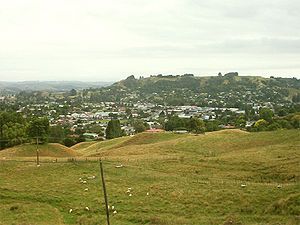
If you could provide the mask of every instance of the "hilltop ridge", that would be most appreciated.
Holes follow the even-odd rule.
[[[279,102],[284,103],[293,101],[293,97],[300,94],[300,80],[296,78],[273,78],[275,77],[266,78],[258,76],[240,76],[236,73],[229,73],[222,76],[194,76],[193,74],[175,75],[162,75],[152,76],[145,78],[141,76],[137,79],[132,75],[123,80],[115,83],[110,86],[98,89],[90,90],[91,95],[90,100],[95,102],[106,101],[117,102],[121,100],[124,102],[138,102],[136,101],[173,105],[197,105],[206,106],[210,105],[221,106],[239,106],[245,102]],[[210,102],[211,98],[214,101]]]

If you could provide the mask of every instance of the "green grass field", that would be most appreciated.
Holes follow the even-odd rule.
[[[116,225],[147,224],[177,224],[262,224],[286,224],[295,225],[300,223],[300,130],[282,130],[271,132],[249,133],[236,130],[228,130],[199,135],[160,133],[153,134],[147,133],[138,134],[133,137],[124,137],[112,140],[79,145],[71,150],[81,155],[76,162],[69,162],[66,157],[58,158],[58,162],[49,161],[49,156],[42,157],[41,167],[37,167],[31,154],[23,156],[9,149],[0,152],[0,213],[0,224],[106,224],[104,202],[99,170],[98,156],[103,159],[108,197],[110,206],[114,206],[117,213],[110,212],[111,224]],[[1,158],[8,155],[9,150],[9,160]],[[131,188],[131,197],[126,191]],[[80,183],[80,178],[88,183]],[[125,167],[115,168],[121,164]],[[88,179],[95,175],[96,179]],[[23,148],[18,146],[19,152]]]

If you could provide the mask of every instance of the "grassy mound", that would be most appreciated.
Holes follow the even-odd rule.
[[[127,147],[133,145],[137,145],[152,144],[160,142],[162,145],[163,143],[163,142],[180,138],[188,136],[185,134],[176,134],[169,132],[156,133],[152,133],[142,132],[144,133],[140,133],[125,141],[124,141],[116,146],[114,146],[118,148],[123,147]]]
[[[41,157],[70,157],[79,156],[79,154],[75,151],[67,147],[57,143],[50,143],[48,144],[42,144],[38,145],[39,153]],[[6,157],[10,158],[15,157],[35,157],[36,155],[36,145],[32,144],[25,144],[23,145],[15,146],[11,148],[10,148],[0,151],[0,157]]]
[[[76,151],[84,149],[96,143],[96,141],[91,141],[89,142],[81,142],[76,144],[72,146],[71,145],[71,149],[75,150]]]
[[[82,145],[78,147],[76,151],[84,155],[85,156],[90,156],[104,150],[112,149],[116,147],[119,144],[131,138],[131,137],[126,136],[128,137],[122,137],[104,141],[97,142],[91,145],[86,145],[86,146],[82,144]]]

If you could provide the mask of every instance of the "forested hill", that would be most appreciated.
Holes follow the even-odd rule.
[[[90,100],[93,102],[106,101],[139,102],[150,102],[159,104],[180,105],[184,105],[189,104],[207,106],[205,105],[218,106],[238,106],[245,103],[252,103],[269,102],[278,103],[299,102],[300,94],[300,80],[295,78],[266,78],[255,76],[240,76],[236,73],[229,73],[222,76],[223,75],[204,77],[197,77],[191,74],[180,75],[174,76],[170,75],[166,76],[161,75],[153,76],[147,78],[130,76],[123,80],[115,83],[111,86],[99,89],[90,89]]]

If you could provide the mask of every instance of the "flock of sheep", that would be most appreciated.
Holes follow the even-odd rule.
[[[114,205],[110,206],[109,204],[108,206],[109,212],[110,210],[113,214],[117,214],[117,211]],[[126,192],[130,198],[131,196],[132,198],[133,193],[132,195],[132,189],[133,188],[129,187]],[[79,180],[79,182],[83,184],[87,184],[88,183],[86,179],[85,181],[84,179],[80,177]],[[87,177],[87,179],[91,180],[96,178],[96,176],[91,176]],[[85,208],[86,211],[89,211],[90,209],[87,205]],[[73,211],[72,207],[70,210],[69,208],[69,213],[72,213]],[[86,192],[90,189],[86,188],[83,190]],[[147,192],[146,195],[149,196],[149,192]]]
[[[108,205],[108,207],[109,211],[113,213],[114,215],[117,214],[117,211],[115,206],[113,204],[112,206]],[[127,188],[126,194],[130,197],[134,196],[133,195],[133,192],[131,187]],[[79,182],[83,184],[87,184],[88,183],[87,180],[85,180],[80,177],[79,180]],[[87,177],[87,179],[92,180],[96,178],[96,176],[91,176]],[[240,185],[242,188],[246,188],[247,186],[246,184],[242,184]],[[90,209],[87,205],[85,208],[86,211],[89,211]],[[124,166],[122,165],[118,166],[115,167],[117,168],[121,168]],[[278,188],[282,188],[282,185],[279,184],[277,187]],[[72,213],[73,211],[73,209],[69,209],[69,213]],[[86,188],[83,190],[86,192],[90,189]],[[149,192],[147,192],[146,195],[149,196]]]

